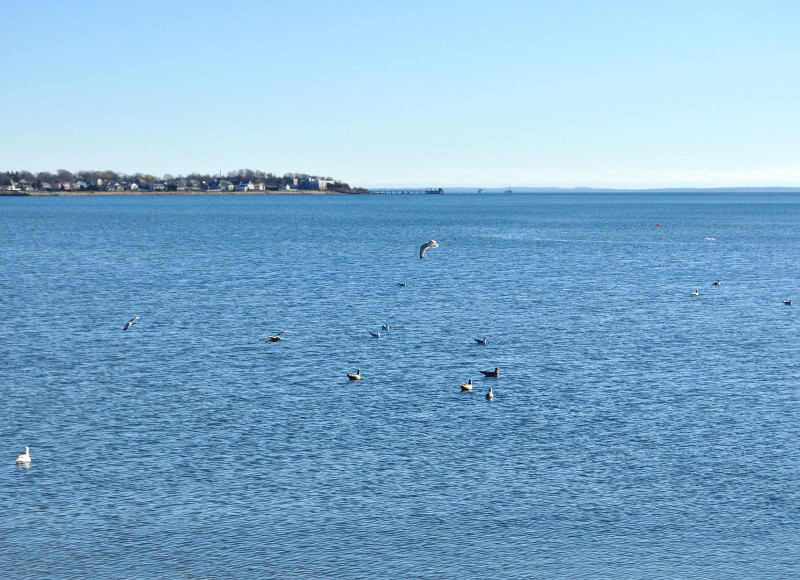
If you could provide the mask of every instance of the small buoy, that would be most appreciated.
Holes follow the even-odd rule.
[[[659,223],[657,223],[657,227],[660,227],[662,225]]]

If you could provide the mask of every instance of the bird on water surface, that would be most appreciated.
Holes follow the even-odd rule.
[[[381,338],[381,336],[380,332],[376,332],[370,331],[370,335],[374,338]]]
[[[19,455],[16,460],[15,463],[20,464],[28,464],[31,462],[31,458],[29,452],[29,447],[25,446],[25,451],[24,453]]]
[[[347,373],[347,376],[349,380],[356,380],[360,381],[361,379],[361,373],[360,369],[357,369],[356,373]]]
[[[488,341],[487,336],[484,336],[483,339],[474,339],[478,345],[484,345],[484,346],[488,344]]]
[[[483,370],[479,371],[486,377],[490,377],[495,378],[499,377],[499,367],[494,367],[496,368],[492,371],[487,371]]]
[[[490,387],[489,391],[487,392],[486,397],[487,400],[491,400],[494,398],[493,389]]]
[[[467,383],[463,384],[461,384],[461,391],[472,392],[473,390],[473,384],[472,379],[469,379]]]

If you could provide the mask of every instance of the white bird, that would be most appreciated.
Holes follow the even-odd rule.
[[[480,372],[486,377],[496,378],[499,377],[499,367],[494,367],[496,368],[492,371],[487,371],[481,370]]]
[[[697,289],[691,293],[691,296],[698,296],[699,294],[699,289]]]
[[[370,335],[374,338],[381,338],[381,336],[380,332],[376,332],[370,331]]]
[[[722,285],[721,284],[721,280],[718,280],[714,282],[713,285],[718,286]]]
[[[483,339],[474,339],[477,343],[479,345],[487,345],[488,343],[487,337],[485,336],[484,335]]]
[[[716,241],[715,238],[711,237],[705,237],[704,239],[707,241]]]
[[[793,305],[793,301],[791,300],[788,300],[784,301],[784,304],[788,306],[792,306]]]
[[[492,400],[494,396],[493,391],[493,390],[490,386],[490,388],[486,395],[486,399],[488,400]]]
[[[29,452],[29,447],[25,446],[25,451],[24,453],[19,455],[16,460],[15,463],[20,464],[27,464],[31,462],[31,458]]]
[[[140,318],[140,316],[135,316],[135,317],[128,321],[125,325],[123,329],[123,331],[127,331],[130,327],[138,322]]]
[[[434,240],[430,240],[422,245],[420,248],[420,259],[423,259],[425,253],[428,248],[437,248],[439,247],[438,243]]]
[[[357,371],[355,374],[351,373],[347,373],[347,376],[350,381],[355,380],[360,381],[361,379],[361,373],[360,369],[357,369]]]
[[[467,383],[463,384],[461,384],[461,391],[472,392],[473,390],[473,384],[472,379],[469,379]]]
[[[280,332],[279,332],[274,335],[268,336],[262,339],[263,340],[269,342],[276,342],[281,341],[283,340],[281,336],[283,334],[287,332],[289,332],[289,330],[285,330]]]
[[[381,330],[389,330],[389,324],[382,324],[381,326]]]

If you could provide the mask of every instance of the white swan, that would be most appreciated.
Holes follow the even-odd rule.
[[[351,373],[347,373],[347,376],[349,380],[356,380],[360,381],[361,379],[361,373],[360,369],[357,369],[357,371],[355,374]]]
[[[467,383],[463,384],[461,384],[461,391],[473,392],[473,386],[472,379],[469,379]]]
[[[420,248],[420,259],[423,259],[425,253],[428,248],[438,248],[439,244],[434,240],[429,240],[429,241],[423,244]]]
[[[31,462],[31,458],[29,452],[29,447],[25,446],[25,451],[24,453],[19,455],[16,460],[15,463],[20,464],[27,464]]]
[[[490,388],[486,395],[486,399],[488,400],[492,400],[494,396],[493,391],[493,390],[490,386]]]
[[[484,346],[488,344],[488,341],[486,336],[484,336],[483,339],[474,339],[478,345],[484,345]]]
[[[140,318],[140,316],[135,316],[135,317],[128,321],[125,325],[123,329],[123,331],[127,331],[130,327],[138,322]]]

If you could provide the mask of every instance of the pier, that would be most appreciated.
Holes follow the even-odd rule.
[[[369,192],[375,194],[443,194],[443,188],[427,188],[417,189],[401,188],[399,189],[370,189]]]

